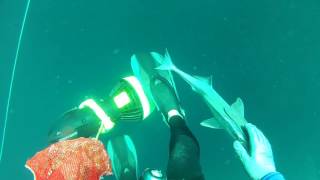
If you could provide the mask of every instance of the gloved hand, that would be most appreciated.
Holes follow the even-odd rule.
[[[276,172],[276,170],[271,146],[268,140],[260,130],[255,126],[249,123],[246,126],[247,131],[249,136],[249,141],[250,145],[251,153],[247,152],[247,151],[242,145],[239,141],[235,141],[233,145],[234,148],[236,152],[243,164],[250,177],[256,180],[259,180],[270,173]]]

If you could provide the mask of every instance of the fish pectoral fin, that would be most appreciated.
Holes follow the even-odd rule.
[[[202,126],[215,129],[222,129],[221,125],[220,124],[217,119],[216,120],[213,116],[212,118],[202,121],[200,124]]]
[[[210,86],[212,86],[213,77],[211,76],[207,77],[199,76],[194,75],[193,77],[209,85]]]
[[[241,117],[244,117],[244,105],[242,100],[240,99],[242,98],[237,98],[237,99],[231,106],[231,107],[233,110],[241,115]]]

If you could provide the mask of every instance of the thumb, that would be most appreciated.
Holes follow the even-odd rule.
[[[247,151],[239,141],[234,141],[233,146],[237,155],[238,155],[240,159],[246,167],[246,164],[247,166],[249,159],[250,161],[250,157]]]

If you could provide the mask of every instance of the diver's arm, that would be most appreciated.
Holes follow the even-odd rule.
[[[284,180],[284,177],[278,172],[276,170],[271,146],[268,140],[260,130],[255,126],[249,123],[245,126],[249,136],[249,141],[251,152],[249,153],[242,145],[239,141],[234,141],[234,148],[240,159],[244,167],[252,179],[257,180]]]

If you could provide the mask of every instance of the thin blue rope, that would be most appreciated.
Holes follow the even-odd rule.
[[[0,155],[0,163],[1,163],[3,152],[5,140],[6,130],[8,120],[9,112],[11,101],[12,94],[13,84],[15,77],[15,75],[16,67],[20,51],[20,47],[26,21],[29,9],[30,4],[30,0],[27,0],[27,3],[23,19],[18,41],[15,57],[13,67],[9,89],[8,97],[7,101],[6,112],[4,121],[3,134],[1,146]]]

